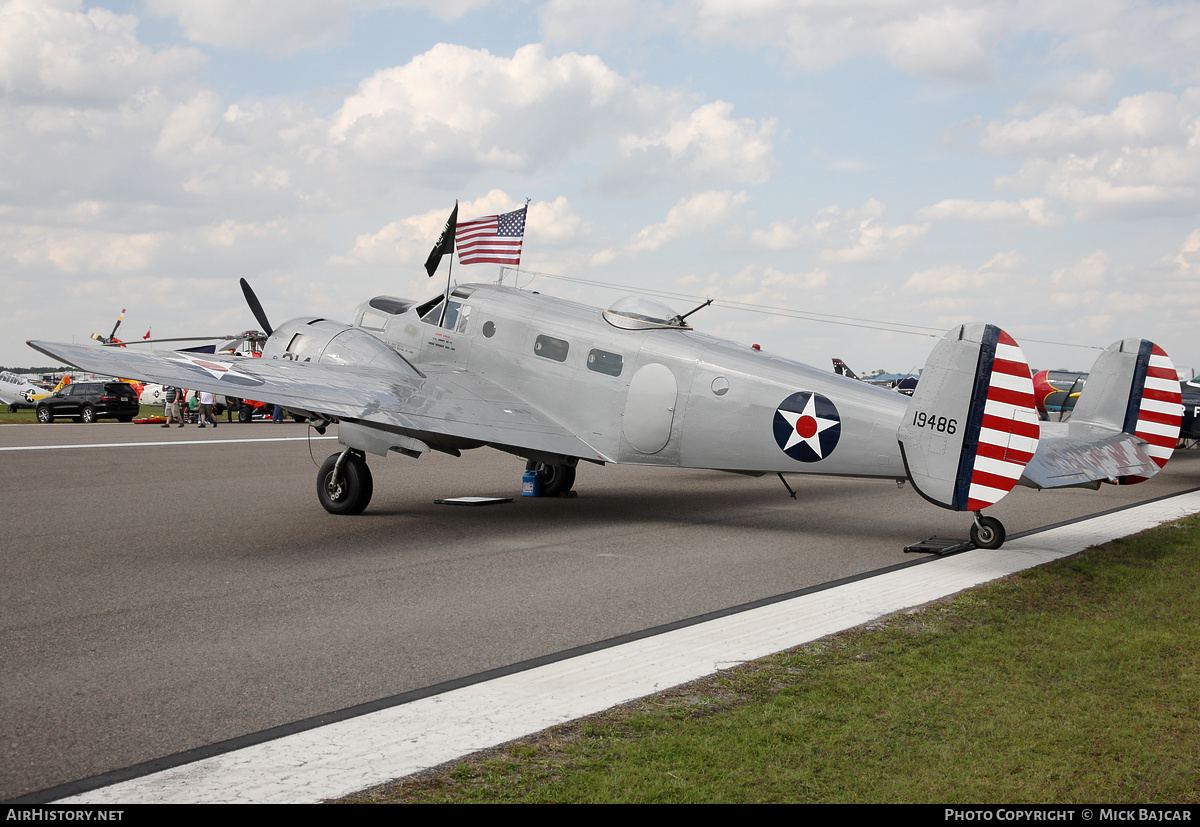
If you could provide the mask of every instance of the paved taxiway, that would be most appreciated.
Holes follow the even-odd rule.
[[[886,481],[799,479],[799,501],[790,500],[777,480],[706,472],[584,466],[578,475],[578,499],[530,500],[477,509],[433,505],[438,496],[518,493],[522,462],[491,450],[450,457],[372,459],[376,499],[361,518],[331,518],[316,504],[314,456],[318,462],[334,450],[334,442],[258,441],[308,433],[303,426],[256,424],[206,430],[107,425],[6,426],[0,429],[0,449],[44,445],[146,442],[166,444],[2,451],[4,529],[0,552],[7,589],[0,611],[0,732],[0,796],[5,798],[564,649],[905,561],[901,546],[934,533],[965,535],[965,517],[931,507],[910,490]],[[1018,490],[993,511],[1014,532],[1190,488],[1200,480],[1200,454],[1184,453],[1151,482],[1131,488],[1046,493]]]

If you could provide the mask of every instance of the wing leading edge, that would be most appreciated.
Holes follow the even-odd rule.
[[[458,370],[450,369],[406,373],[363,366],[223,357],[175,352],[141,353],[83,345],[29,341],[31,348],[78,368],[103,374],[137,377],[144,380],[244,398],[265,399],[291,409],[354,421],[357,425],[435,442],[442,437],[563,456],[605,461],[609,460],[541,411],[500,386]]]

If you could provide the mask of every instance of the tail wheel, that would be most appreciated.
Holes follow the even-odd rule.
[[[576,468],[569,465],[552,465],[529,460],[526,466],[526,471],[537,471],[542,496],[553,497],[571,490],[576,477]]]
[[[976,522],[972,524],[970,531],[971,542],[978,548],[993,550],[1001,547],[1006,538],[1005,529],[1000,521],[992,517],[983,516],[978,518]]]
[[[95,420],[95,416],[94,409],[90,406],[84,406],[81,411],[81,421],[84,423],[93,423]]]
[[[39,423],[52,423],[54,418],[53,414],[48,407],[43,406],[36,409],[36,417]]]
[[[317,482],[318,497],[322,505],[329,513],[341,515],[356,515],[362,513],[369,503],[373,493],[373,478],[364,458],[360,454],[351,452],[338,470],[336,467],[341,454],[333,454],[325,460],[320,469]]]

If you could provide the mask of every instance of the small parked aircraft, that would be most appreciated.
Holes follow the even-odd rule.
[[[418,456],[434,450],[453,455],[485,444],[525,459],[541,478],[544,494],[571,490],[578,461],[711,469],[757,475],[818,474],[909,480],[924,498],[943,508],[974,512],[970,538],[979,547],[998,548],[1006,536],[1000,521],[981,513],[1020,482],[1040,489],[1137,482],[1154,474],[1168,460],[1180,429],[1180,391],[1173,364],[1161,348],[1141,338],[1117,341],[1099,356],[1069,424],[1052,438],[1040,428],[1028,364],[1014,340],[996,326],[976,323],[954,327],[934,347],[912,398],[697,332],[676,311],[642,295],[623,298],[604,310],[501,285],[467,284],[422,302],[380,295],[359,306],[353,325],[320,318],[297,318],[273,330],[256,296],[243,279],[245,297],[267,337],[260,360],[29,341],[40,352],[84,369],[227,394],[271,399],[321,430],[335,421],[344,450],[329,457],[318,471],[317,498],[331,514],[360,514],[374,491],[366,454]]]
[[[56,393],[71,383],[70,375],[64,375],[52,389],[48,389],[49,384],[34,384],[27,379],[4,370],[0,375],[0,404],[7,406],[10,413],[15,412],[23,407],[36,408],[38,401]]]
[[[0,374],[0,404],[7,406],[10,413],[22,407],[35,407],[37,400],[49,396],[52,392],[41,386],[33,383],[28,378],[4,370]]]

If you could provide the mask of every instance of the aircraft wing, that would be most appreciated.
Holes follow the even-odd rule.
[[[408,372],[362,366],[216,356],[179,352],[147,352],[83,345],[29,341],[31,348],[83,370],[116,376],[129,376],[152,382],[244,398],[267,400],[282,406],[411,436],[440,435],[579,458],[608,459],[535,407],[500,386],[456,368],[429,368],[423,374],[410,366]]]

